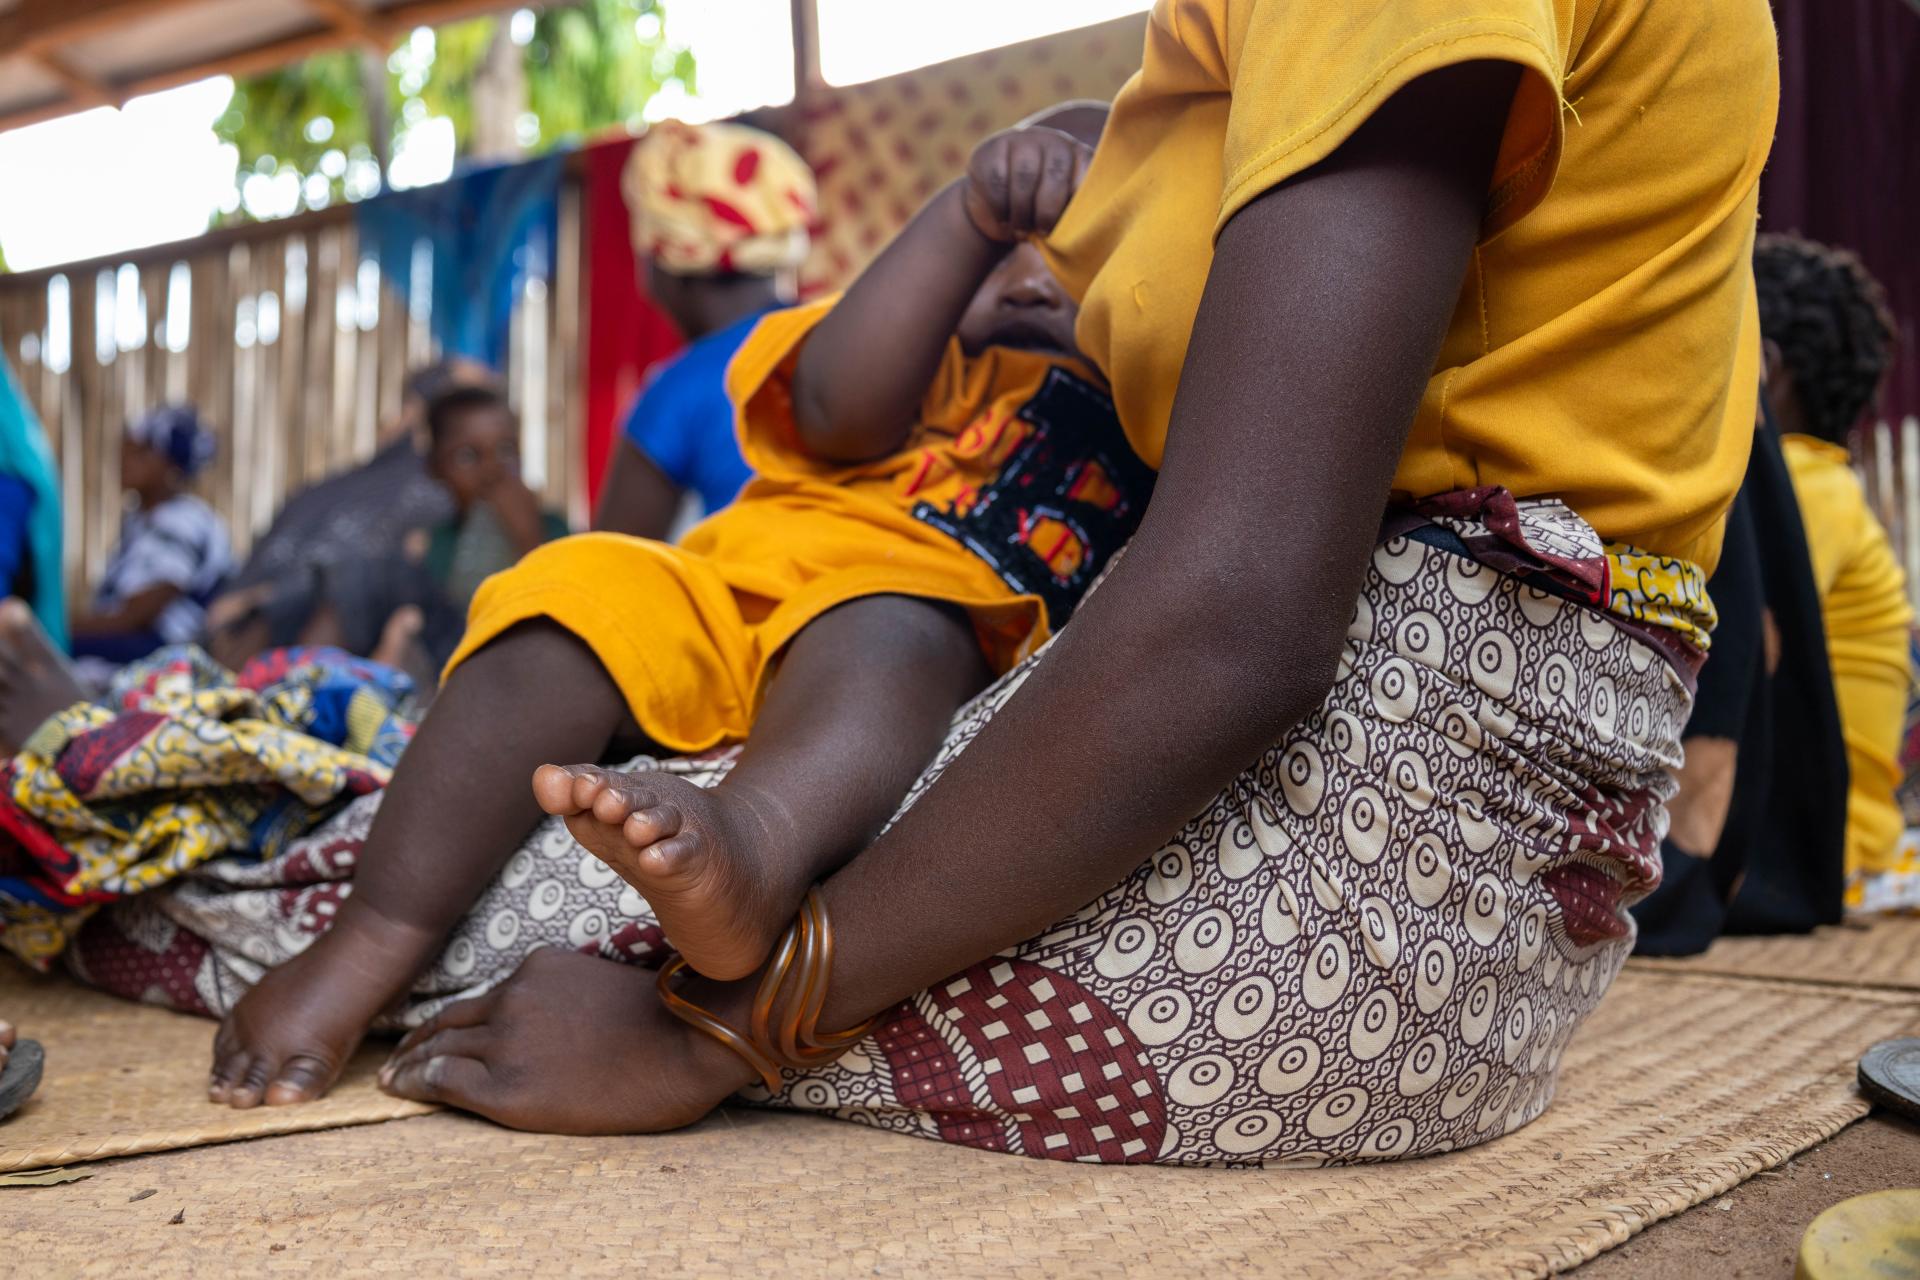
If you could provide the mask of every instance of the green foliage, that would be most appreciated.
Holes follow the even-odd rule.
[[[698,90],[692,52],[672,49],[657,37],[641,42],[634,24],[643,15],[661,16],[657,0],[590,0],[585,4],[540,11],[527,51],[529,110],[539,126],[537,146],[575,138],[613,122],[638,123],[644,103],[667,84],[678,83],[690,94]]]
[[[255,175],[280,182],[283,196],[298,183],[301,206],[313,207],[370,194],[381,185],[376,156],[398,144],[408,130],[439,116],[452,121],[458,154],[467,154],[473,137],[475,95],[492,45],[511,39],[512,19],[504,14],[459,22],[400,39],[376,74],[386,87],[385,113],[369,113],[363,90],[363,53],[348,51],[319,55],[297,65],[236,82],[234,98],[214,129],[238,150],[240,187]],[[610,126],[638,123],[646,101],[668,84],[696,89],[692,53],[669,46],[661,32],[662,0],[576,0],[535,11],[530,38],[514,48],[524,72],[526,100],[519,122],[519,143],[528,151],[542,151]],[[228,217],[250,217],[256,188]],[[391,139],[376,138],[381,116],[391,122]]]
[[[357,164],[363,174],[373,155],[370,120],[361,88],[360,54],[351,50],[317,55],[304,62],[237,82],[233,98],[214,126],[217,136],[236,147],[239,159],[236,182],[243,185],[250,176],[288,173],[299,181],[317,173],[329,180],[325,200],[304,200],[309,206],[344,198],[348,171]]]

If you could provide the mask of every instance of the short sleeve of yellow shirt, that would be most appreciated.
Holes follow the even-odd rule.
[[[1779,80],[1767,0],[1158,0],[1148,25],[1142,68],[1121,92],[1083,186],[1046,246],[1056,270],[1082,301],[1079,344],[1110,378],[1123,425],[1142,458],[1157,466],[1217,230],[1251,201],[1333,153],[1390,96],[1421,75],[1462,62],[1498,59],[1523,68],[1486,198],[1481,239],[1395,477],[1395,491],[1408,499],[1489,483],[1566,501],[1608,540],[1713,567],[1725,514],[1745,468],[1759,376],[1759,341],[1750,265],[1759,176],[1771,141]]]

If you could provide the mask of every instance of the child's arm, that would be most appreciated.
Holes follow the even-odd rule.
[[[974,151],[967,175],[941,191],[872,263],[804,343],[792,379],[794,417],[801,445],[812,455],[833,462],[859,462],[887,455],[903,445],[947,344],[974,293],[1011,245],[1025,236],[1050,231],[1078,186],[1092,151],[1072,136],[1047,127],[1022,127],[995,134]]]

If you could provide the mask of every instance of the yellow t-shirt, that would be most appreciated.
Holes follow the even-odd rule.
[[[1412,498],[1484,484],[1563,500],[1610,541],[1713,568],[1726,513],[1746,467],[1759,373],[1759,337],[1750,265],[1759,178],[1773,132],[1779,92],[1774,33],[1766,0],[1392,0],[1158,0],[1149,24],[1142,68],[1120,94],[1085,183],[1049,242],[1055,269],[1083,301],[1078,344],[1109,376],[1122,422],[1141,456],[1156,466],[1218,228],[1248,201],[1327,156],[1390,96],[1419,75],[1468,60],[1507,60],[1524,67],[1488,195],[1483,236],[1397,471],[1395,491]]]
[[[1860,877],[1894,868],[1903,822],[1894,793],[1902,780],[1899,759],[1912,674],[1909,663],[1912,610],[1907,597],[1905,579],[1887,535],[1872,512],[1844,448],[1805,435],[1785,435],[1782,447],[1801,512],[1819,596],[1832,676],[1850,771],[1845,862],[1850,900],[1855,897]]]

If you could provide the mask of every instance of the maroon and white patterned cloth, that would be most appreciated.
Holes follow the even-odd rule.
[[[1393,537],[1377,547],[1349,628],[1337,682],[1318,711],[1273,747],[1130,877],[1051,930],[892,1009],[852,1053],[757,1100],[975,1147],[1060,1159],[1200,1165],[1350,1162],[1430,1154],[1482,1142],[1532,1120],[1549,1104],[1564,1046],[1602,997],[1632,946],[1629,905],[1656,884],[1670,778],[1691,699],[1686,682],[1657,651],[1602,613],[1414,537]],[[380,796],[368,796],[266,867],[219,864],[96,918],[68,954],[82,977],[128,995],[217,1015],[266,968],[304,948],[336,910]],[[658,965],[666,944],[642,900],[552,821],[536,830],[457,930],[398,1023],[414,1024],[451,997],[501,980],[536,946],[553,945]],[[965,709],[916,797],[1019,689],[1029,661]],[[710,785],[730,762],[722,756],[636,766],[666,768]]]

